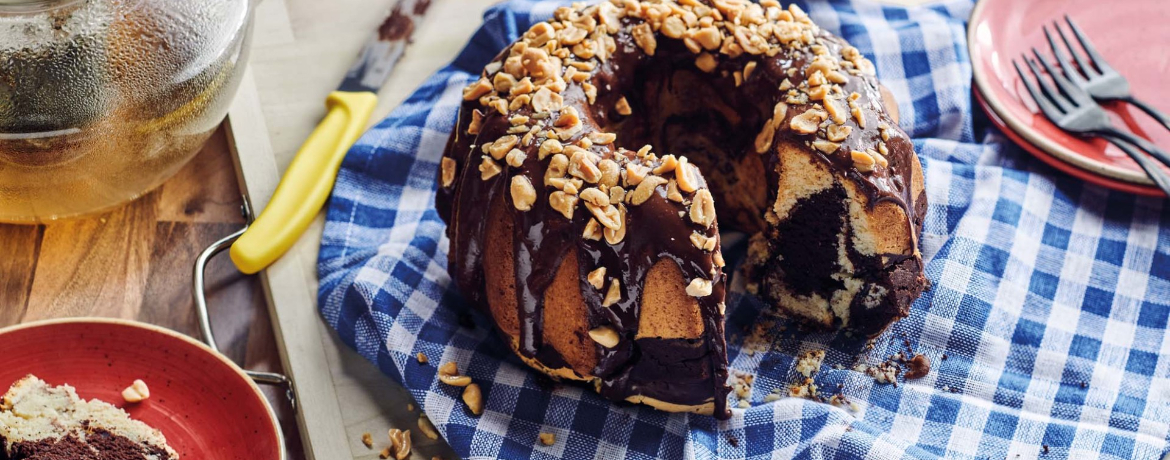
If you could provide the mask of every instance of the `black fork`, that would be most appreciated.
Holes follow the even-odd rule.
[[[1063,130],[1076,134],[1101,137],[1115,144],[1133,158],[1162,191],[1170,195],[1170,178],[1160,165],[1134,147],[1135,145],[1146,151],[1166,165],[1170,165],[1170,156],[1153,144],[1127,131],[1115,128],[1104,109],[1096,103],[1088,92],[1075,85],[1049,65],[1037,50],[1033,49],[1036,60],[1029,59],[1026,55],[1021,57],[1026,63],[1035,78],[1035,83],[1026,77],[1017,60],[1013,60],[1013,64],[1026,87],[1046,117]],[[1045,70],[1059,88],[1047,82],[1037,65],[1036,59],[1044,66]]]
[[[1170,129],[1170,117],[1145,102],[1133,97],[1128,80],[1108,64],[1080,28],[1069,16],[1065,15],[1066,22],[1087,56],[1082,56],[1070,42],[1059,22],[1054,22],[1053,27],[1076,63],[1075,68],[1063,52],[1046,25],[1043,31],[1064,74],[1074,84],[1088,92],[1094,99],[1102,101],[1121,101],[1129,103],[1141,109],[1161,123],[1165,128]]]

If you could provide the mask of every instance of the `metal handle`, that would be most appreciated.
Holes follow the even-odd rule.
[[[1151,105],[1132,96],[1121,99],[1121,100],[1129,103],[1137,107],[1152,117],[1160,123],[1167,129],[1170,130],[1170,118],[1164,113],[1160,111]]]
[[[1117,146],[1135,160],[1160,189],[1170,196],[1170,178],[1158,162],[1156,162],[1137,148],[1124,137],[1105,134],[1104,138]]]
[[[205,291],[205,270],[209,262],[213,257],[226,250],[248,229],[253,216],[245,198],[241,211],[245,218],[247,223],[244,228],[214,243],[199,254],[195,262],[193,277],[193,293],[202,341],[215,351],[220,352],[212,329]],[[285,387],[286,395],[295,412],[297,408],[296,398],[292,381],[285,375],[276,373],[245,370],[246,375],[258,384],[262,384]]]

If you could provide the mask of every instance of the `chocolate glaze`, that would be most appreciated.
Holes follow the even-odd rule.
[[[455,161],[457,175],[451,187],[440,187],[436,206],[447,224],[451,243],[449,268],[459,289],[469,301],[488,312],[484,274],[485,234],[492,203],[501,198],[506,205],[499,207],[513,219],[517,306],[520,326],[518,353],[552,368],[569,367],[554,348],[543,343],[543,295],[569,251],[577,250],[580,274],[602,266],[621,283],[621,300],[608,308],[601,305],[604,291],[593,288],[582,275],[581,292],[589,309],[589,327],[608,325],[619,331],[620,343],[611,349],[597,345],[598,364],[591,374],[600,379],[599,393],[618,401],[640,394],[674,404],[696,406],[714,400],[716,417],[728,418],[726,346],[720,305],[725,297],[725,278],[711,254],[694,247],[687,238],[693,231],[718,239],[718,225],[706,229],[678,216],[687,206],[667,200],[661,186],[646,204],[627,207],[625,239],[616,245],[581,238],[591,213],[579,208],[571,221],[550,207],[543,179],[548,162],[538,160],[539,141],[516,147],[528,155],[520,168],[504,166],[503,172],[485,181],[480,176],[481,146],[503,136],[510,127],[509,116],[534,114],[528,106],[504,116],[474,100],[465,102],[444,156]],[[663,134],[647,128],[645,120],[653,114],[652,95],[645,92],[646,73],[668,69],[693,69],[695,56],[678,41],[659,36],[658,53],[649,57],[634,43],[628,30],[640,20],[626,17],[622,31],[614,36],[618,49],[594,71],[590,81],[598,90],[595,103],[589,104],[580,85],[571,82],[563,94],[566,107],[578,107],[585,130],[563,143],[570,144],[591,132],[619,132],[617,145],[595,145],[590,149],[604,159],[629,153],[614,150],[620,147],[634,149]],[[871,207],[888,200],[906,210],[908,225],[920,226],[919,204],[909,196],[914,153],[909,142],[884,111],[875,79],[853,74],[843,86],[846,93],[856,92],[868,120],[865,130],[849,119],[853,133],[837,152],[826,154],[810,149],[814,156],[859,186]],[[777,89],[784,78],[799,86],[813,54],[808,49],[786,50],[773,57],[745,55],[732,59],[722,55],[718,69],[705,77],[725,91],[730,106],[741,112],[731,147],[724,154],[736,157],[755,154],[752,139],[785,93]],[[697,298],[704,324],[702,337],[695,339],[637,338],[643,286],[648,270],[661,258],[675,261],[686,280],[698,278],[713,280],[713,294]],[[864,175],[854,168],[848,152],[872,147],[881,140],[880,123],[889,126],[889,166]],[[877,264],[893,278],[907,274],[914,279],[900,280],[910,287],[921,277],[921,262],[916,255],[901,254],[878,258]],[[525,175],[537,188],[538,198],[529,211],[520,212],[513,206],[507,186],[515,175]],[[770,153],[764,160],[769,189],[769,203],[776,199],[778,156]],[[752,60],[759,64],[755,74],[737,89],[730,74]],[[815,138],[779,128],[775,138],[805,142]],[[631,118],[618,115],[613,107],[624,96],[635,109]],[[822,31],[819,35],[834,55],[845,45],[838,39]],[[891,312],[871,309],[858,315],[883,315],[877,323],[882,329],[891,322]],[[483,117],[479,136],[467,133],[475,110]],[[783,127],[811,105],[791,105]],[[695,156],[695,164],[720,162]],[[508,48],[492,62],[500,62],[509,52]],[[794,67],[801,70],[790,76],[786,71]]]

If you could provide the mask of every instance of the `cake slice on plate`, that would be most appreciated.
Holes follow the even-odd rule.
[[[0,460],[176,460],[180,457],[168,445],[162,433],[142,422],[134,420],[124,411],[108,403],[97,400],[86,401],[78,396],[73,387],[66,385],[54,387],[30,374],[14,384],[0,399]]]

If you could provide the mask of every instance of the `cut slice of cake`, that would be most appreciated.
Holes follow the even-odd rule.
[[[54,387],[30,374],[14,384],[0,399],[0,460],[176,460],[180,457],[168,445],[162,433],[140,421],[134,420],[124,411],[108,403],[97,400],[86,401],[78,396],[73,387],[66,385]]]

